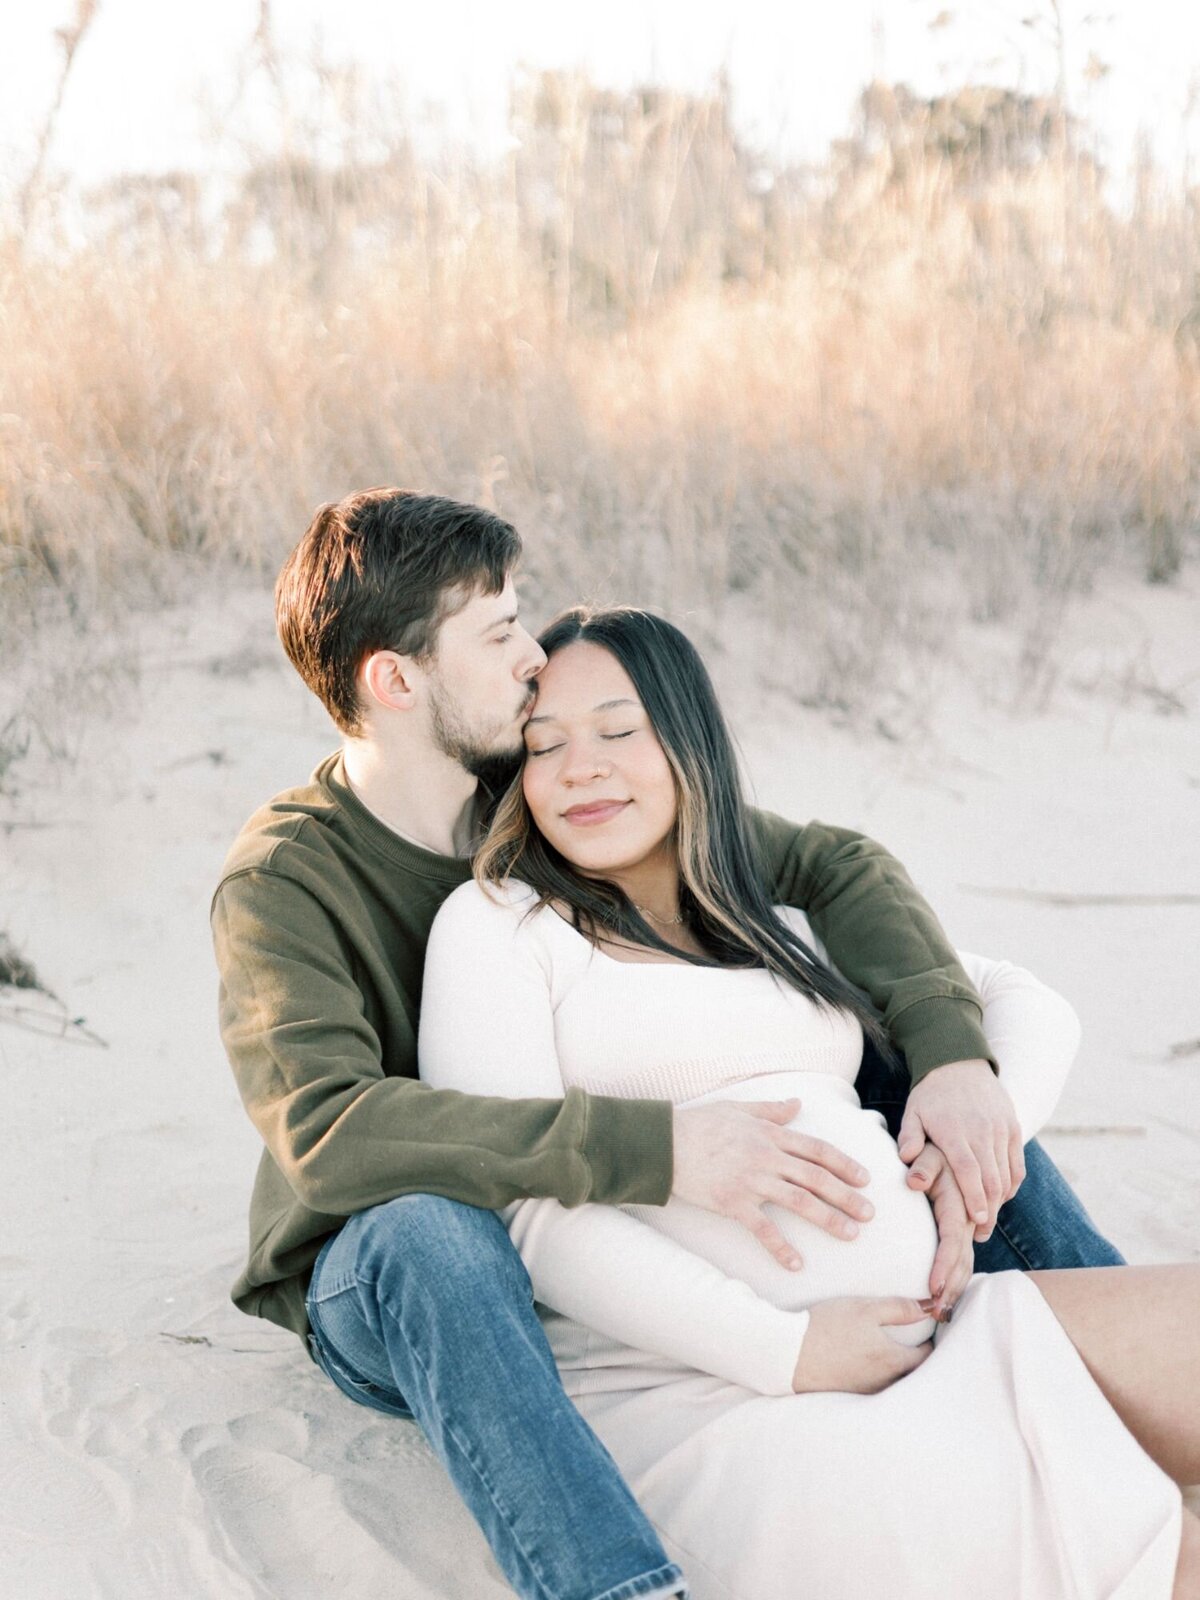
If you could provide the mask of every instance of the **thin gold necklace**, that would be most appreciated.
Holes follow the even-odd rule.
[[[651,921],[663,925],[682,925],[685,917],[680,913],[672,917],[661,917],[645,907],[634,902],[635,908],[645,917]]]

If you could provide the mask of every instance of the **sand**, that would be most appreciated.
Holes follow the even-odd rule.
[[[226,847],[243,818],[270,793],[302,779],[335,742],[323,714],[274,652],[265,597],[236,591],[139,623],[130,640],[138,669],[119,705],[90,716],[86,671],[64,712],[69,758],[37,748],[10,772],[0,803],[0,926],[104,1048],[75,1030],[56,1038],[0,1020],[0,1067],[9,1096],[0,1134],[6,1224],[0,1259],[0,1595],[6,1600],[197,1600],[472,1597],[507,1595],[479,1536],[413,1427],[361,1411],[332,1390],[291,1336],[239,1315],[226,1297],[240,1258],[257,1143],[220,1050],[206,908]],[[1044,710],[1013,714],[1004,682],[981,671],[985,691],[952,688],[926,726],[865,734],[745,685],[731,698],[760,799],[778,810],[862,827],[904,859],[960,945],[1025,964],[1072,999],[1084,1022],[1084,1048],[1046,1141],[1101,1225],[1135,1262],[1200,1259],[1200,735],[1200,611],[1195,584],[1170,591],[1134,590],[1095,599],[1064,644],[1053,696]]]

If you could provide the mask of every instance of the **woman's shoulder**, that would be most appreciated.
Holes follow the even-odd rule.
[[[489,883],[485,886],[472,879],[453,890],[437,911],[434,928],[452,926],[458,928],[493,925],[512,925],[523,921],[536,906],[537,896],[529,886],[511,879],[501,884]]]
[[[509,880],[502,884],[468,882],[456,888],[443,903],[434,920],[429,939],[429,958],[435,962],[476,963],[481,967],[519,955],[522,962],[531,962],[552,978],[568,976],[578,963],[575,945],[583,943],[533,889],[518,880]]]
[[[453,890],[443,903],[442,908],[493,907],[513,908],[532,904],[537,898],[534,890],[518,880],[510,878],[501,883],[489,881],[486,885],[481,885],[477,879],[472,878]]]

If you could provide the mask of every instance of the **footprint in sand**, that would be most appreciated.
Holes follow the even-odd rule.
[[[274,1600],[326,1600],[331,1593],[353,1593],[357,1600],[393,1600],[398,1591],[408,1600],[511,1600],[482,1538],[413,1424],[369,1421],[362,1428],[349,1404],[331,1395],[328,1407],[302,1415],[275,1407],[185,1432],[181,1444],[209,1513],[222,1558]]]

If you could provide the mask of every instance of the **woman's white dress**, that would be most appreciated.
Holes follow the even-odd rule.
[[[773,1215],[805,1259],[798,1274],[782,1269],[739,1224],[674,1200],[664,1207],[564,1207],[549,1198],[520,1201],[503,1214],[530,1274],[567,1392],[612,1454],[700,1600],[868,1600],[939,1594],[955,1600],[1168,1600],[1180,1541],[1180,1492],[1135,1442],[1101,1394],[1040,1294],[1020,1272],[975,1276],[927,1362],[880,1395],[792,1394],[791,1380],[812,1304],[838,1295],[926,1295],[937,1235],[927,1201],[913,1190],[880,1116],[862,1110],[853,1087],[863,1043],[856,1021],[814,1005],[764,972],[613,960],[516,884],[494,900],[467,883],[439,911],[427,950],[420,1038],[421,1077],[434,1085],[494,1096],[561,1096],[566,1089],[691,1104],[713,1099],[802,1100],[795,1126],[835,1144],[867,1167],[875,1215],[853,1242],[840,1241],[785,1211]],[[1077,1044],[1078,1026],[1067,1003],[1018,967],[961,957],[984,1000],[984,1026],[1028,1140],[1050,1114]],[[932,1323],[895,1330],[907,1343],[927,1340]],[[795,928],[819,950],[802,916],[785,911]]]

